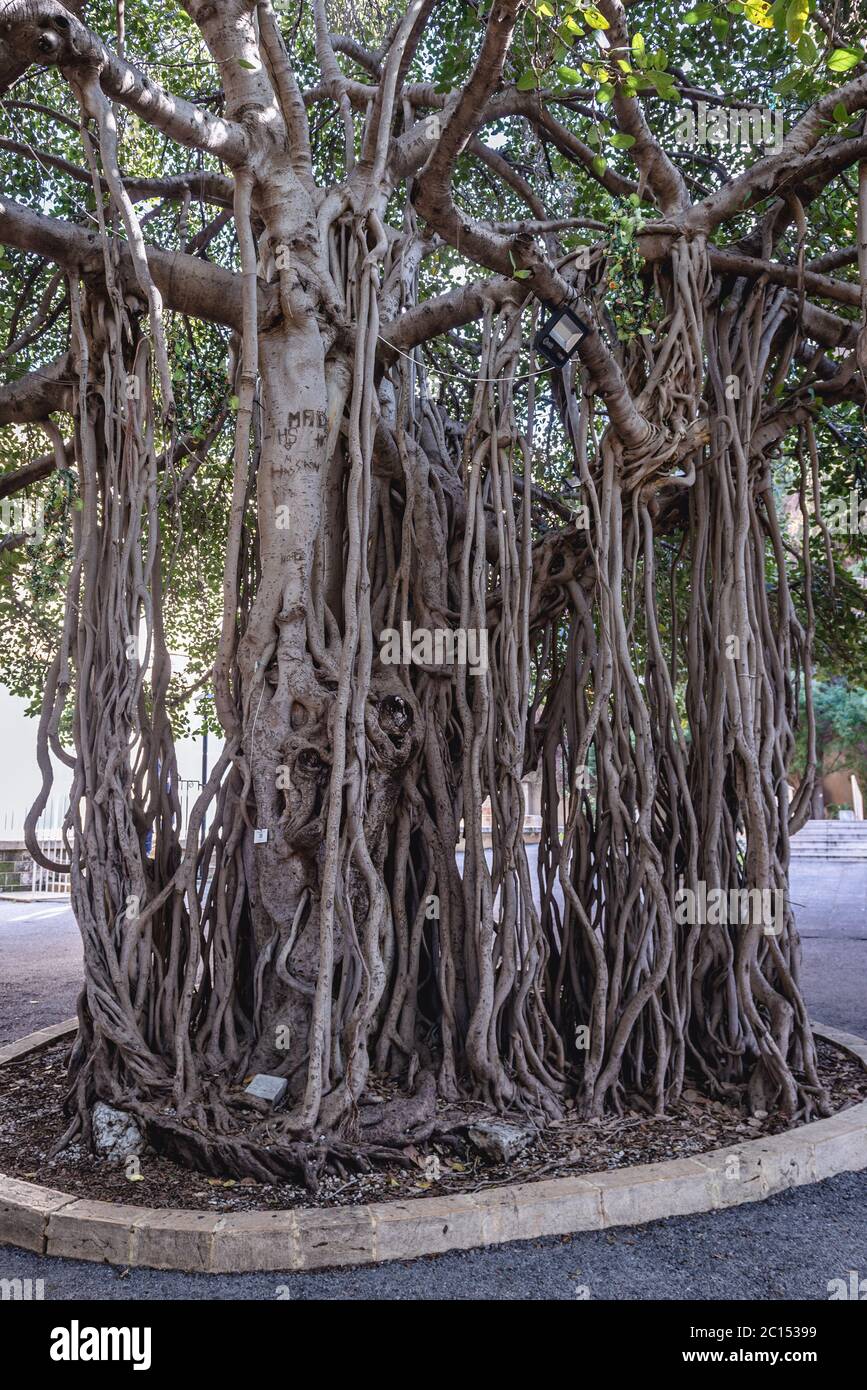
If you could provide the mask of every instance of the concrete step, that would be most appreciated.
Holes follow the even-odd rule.
[[[826,837],[798,835],[792,838],[794,843],[821,845],[847,846],[859,849],[867,847],[867,837],[840,837],[830,836]]]
[[[830,819],[811,819],[806,821],[800,833],[809,830],[830,830],[834,831],[845,829],[857,832],[867,833],[867,820],[860,821],[849,819],[838,820]]]
[[[867,821],[863,822],[852,821],[834,822],[808,821],[798,833],[798,838],[817,837],[867,839]]]
[[[843,850],[833,847],[823,847],[817,846],[799,847],[793,842],[791,848],[791,859],[830,859],[853,862],[867,862],[867,848],[860,850]]]
[[[799,833],[801,835],[867,835],[867,820],[837,820],[819,821],[809,820]]]
[[[813,832],[807,833],[801,831],[794,838],[807,842],[826,843],[838,843],[867,844],[867,836],[843,834],[838,835],[830,834],[818,834]]]
[[[791,842],[803,845],[830,846],[847,848],[848,847],[858,850],[867,849],[867,839],[859,839],[828,837],[824,838],[795,836]]]
[[[824,850],[820,848],[802,849],[798,850],[792,847],[790,859],[829,859],[854,862],[867,862],[867,851],[847,853],[835,850]]]
[[[867,862],[867,821],[855,821],[809,820],[791,840],[791,860],[817,859],[844,862]]]
[[[798,832],[798,838],[827,840],[850,840],[854,842],[867,842],[867,834],[856,831],[842,830],[838,832],[819,830],[805,828]]]

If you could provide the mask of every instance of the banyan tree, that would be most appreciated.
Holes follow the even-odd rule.
[[[30,852],[58,763],[72,775],[65,837],[86,973],[70,1075],[68,1137],[88,1136],[97,1099],[136,1115],[154,1148],[214,1172],[315,1181],[327,1165],[363,1163],[432,1137],[445,1104],[467,1100],[544,1125],[572,1108],[584,1119],[630,1108],[662,1114],[689,1082],[711,1096],[796,1119],[828,1111],[799,977],[799,943],[787,887],[790,838],[811,811],[815,766],[810,689],[815,589],[833,576],[822,498],[825,420],[863,406],[867,363],[867,70],[853,8],[820,0],[702,4],[685,15],[618,0],[411,0],[406,4],[192,0],[173,5],[8,0],[0,6],[5,362],[0,421],[34,448],[0,476],[3,497],[43,499],[46,546],[57,528],[38,740],[44,788],[28,819]],[[220,753],[184,824],[175,755],[183,609]],[[778,914],[711,921],[677,911],[684,890],[776,895]],[[536,347],[539,330],[563,307],[575,315],[574,353],[556,367]],[[525,778],[541,778],[541,841],[525,844]],[[252,1101],[244,1087],[259,1072],[288,1082],[278,1106]],[[806,763],[793,762],[799,720],[807,720]]]

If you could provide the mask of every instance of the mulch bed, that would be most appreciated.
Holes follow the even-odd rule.
[[[492,1185],[579,1174],[689,1156],[787,1130],[780,1118],[747,1116],[739,1107],[710,1100],[689,1089],[682,1100],[663,1118],[633,1114],[582,1123],[569,1117],[549,1127],[507,1165],[495,1165],[476,1151],[459,1128],[449,1139],[406,1151],[416,1165],[412,1168],[381,1168],[346,1179],[327,1175],[322,1181],[315,1203],[326,1207],[481,1189]],[[65,1066],[70,1044],[64,1041],[0,1068],[0,1172],[85,1198],[160,1208],[176,1207],[219,1212],[258,1211],[311,1205],[311,1196],[301,1184],[261,1184],[252,1179],[224,1180],[206,1177],[146,1150],[140,1161],[141,1179],[131,1181],[122,1162],[104,1160],[75,1143],[53,1159],[47,1156],[64,1129],[62,1109],[66,1088]],[[847,1054],[825,1040],[818,1040],[819,1068],[837,1113],[867,1097],[867,1072]],[[447,1106],[450,1123],[483,1115],[479,1106]]]

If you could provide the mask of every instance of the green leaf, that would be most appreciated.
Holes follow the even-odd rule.
[[[630,149],[635,143],[635,137],[624,133],[619,133],[611,137],[610,143],[613,147],[623,149]]]
[[[815,42],[809,33],[804,32],[799,40],[797,48],[797,53],[800,60],[804,65],[810,67],[815,63],[818,56],[818,48]]]
[[[712,17],[715,11],[715,6],[711,3],[699,3],[684,16],[685,23],[693,25],[700,23]]]
[[[529,269],[522,269],[514,271],[513,278],[521,280],[528,279],[531,273]]]
[[[847,124],[849,120],[849,114],[845,105],[841,102],[835,106],[832,114],[834,122],[838,124]]]
[[[669,73],[656,69],[652,69],[647,72],[646,77],[650,81],[660,97],[670,100],[679,100],[679,95],[674,87],[673,78]]]
[[[728,35],[730,25],[729,21],[721,16],[714,16],[712,23],[712,28],[716,37],[722,40],[726,39]]]
[[[238,410],[240,403],[238,395],[231,395],[229,402],[230,409],[234,410]]]
[[[531,69],[521,74],[516,84],[517,90],[522,91],[529,91],[537,88],[539,84],[538,75]]]
[[[595,157],[591,162],[591,167],[596,174],[601,176],[605,171],[607,167],[605,159],[600,155]]]
[[[585,21],[589,27],[595,30],[604,30],[610,27],[608,21],[600,11],[591,5],[583,11]]]
[[[562,82],[568,85],[573,86],[581,83],[582,79],[580,72],[566,65],[557,68],[557,73]]]
[[[831,71],[843,73],[848,71],[862,61],[864,55],[860,51],[849,48],[838,48],[833,51],[828,60],[827,66]]]
[[[771,11],[772,24],[776,32],[781,34],[785,34],[786,28],[786,14],[788,7],[789,0],[773,0]],[[745,3],[744,9],[748,8]]]
[[[797,46],[803,34],[810,11],[809,0],[790,0],[786,13],[786,32],[789,43],[793,46]]]
[[[252,71],[258,71],[258,65],[245,59],[239,58],[237,61],[238,66],[244,69]]]

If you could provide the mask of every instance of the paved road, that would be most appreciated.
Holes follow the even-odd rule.
[[[26,1033],[73,1016],[82,980],[82,957],[81,938],[67,901],[12,902],[0,900],[0,1044],[17,1039]]]
[[[790,895],[802,940],[804,990],[812,1018],[867,1037],[867,862],[850,863],[814,860],[798,860],[791,869]]]
[[[542,1240],[361,1269],[308,1274],[197,1276],[114,1268],[39,1256],[0,1246],[0,1278],[44,1278],[47,1297],[117,1300],[270,1300],[280,1296],[300,1300],[574,1300],[583,1286],[591,1299],[826,1300],[828,1283],[854,1270],[867,1279],[867,1173],[845,1175],[744,1208],[617,1230]],[[793,867],[791,893],[804,945],[804,988],[814,1018],[867,1036],[867,865],[801,861]],[[80,944],[70,913],[58,905],[0,903],[0,1042],[71,1015],[80,978]]]

